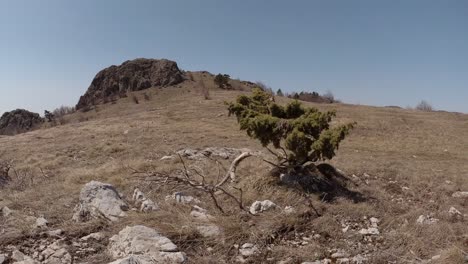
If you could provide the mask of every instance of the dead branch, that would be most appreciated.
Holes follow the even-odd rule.
[[[222,181],[217,184],[216,187],[219,187],[226,183],[226,182],[230,177],[231,181],[231,182],[235,182],[236,178],[235,172],[240,162],[244,159],[251,156],[252,154],[249,152],[244,152],[241,154],[232,162],[230,167],[224,178],[223,177]]]

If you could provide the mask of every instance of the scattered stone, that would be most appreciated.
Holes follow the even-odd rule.
[[[261,253],[260,252],[257,246],[251,243],[245,243],[240,247],[239,251],[242,256],[247,257],[254,255]]]
[[[332,254],[331,257],[335,259],[341,258],[345,258],[349,256],[349,254],[343,250],[338,250],[338,251]]]
[[[128,211],[128,206],[121,197],[117,191],[112,185],[95,181],[91,181],[84,186],[81,191],[79,204],[75,208],[75,213],[72,219],[77,222],[85,222],[93,218],[103,218],[112,221],[116,221],[127,214],[123,211]]]
[[[1,211],[2,211],[3,218],[4,217],[9,217],[12,213],[13,211],[6,206],[4,207],[3,207]]]
[[[266,200],[262,201],[256,201],[251,205],[250,209],[250,213],[255,214],[256,214],[273,209],[277,208],[277,205],[271,201],[269,200]]]
[[[106,238],[104,237],[106,237],[104,233],[100,232],[95,232],[97,233],[92,233],[88,235],[81,238],[80,240],[85,241],[93,240],[97,241],[101,241],[102,240]]]
[[[12,263],[15,264],[38,264],[40,263],[36,261],[30,257],[17,250],[14,250],[11,257],[14,262]]]
[[[138,255],[138,257],[142,256],[151,258],[155,263],[183,263],[186,259],[185,254],[179,251],[176,245],[171,240],[164,236],[163,236],[153,229],[142,225],[131,226],[133,227],[128,226],[112,237],[111,236],[108,249],[111,256],[115,258],[125,258],[131,255]],[[119,263],[127,263],[125,262],[116,262]]]
[[[378,226],[378,222],[379,224],[380,220],[374,217],[371,217],[370,220],[371,226],[377,228]]]
[[[432,217],[433,216],[426,215],[428,216],[422,215],[420,215],[417,220],[416,223],[419,224],[424,224],[428,225],[436,223],[440,220]]]
[[[462,213],[454,207],[451,207],[448,212],[451,218],[454,219],[462,219],[463,217]]]
[[[193,218],[200,221],[207,222],[213,219],[214,217],[208,214],[206,209],[204,209],[196,205],[194,205],[190,214]]]
[[[215,225],[211,224],[209,225],[201,225],[196,227],[197,231],[204,237],[216,237],[221,235],[221,228]]]
[[[72,258],[68,251],[67,252],[66,245],[61,241],[57,241],[52,244],[44,250],[41,254],[45,260],[42,262],[45,264],[71,264],[72,262]]]
[[[359,234],[366,235],[379,235],[380,233],[378,229],[374,227],[371,227],[366,229],[364,228],[359,231]]]
[[[468,191],[459,191],[454,193],[453,192],[452,197],[457,198],[468,198]]]
[[[135,206],[140,207],[140,211],[142,212],[146,212],[155,211],[159,210],[159,206],[154,202],[150,199],[146,197],[144,193],[137,188],[135,188],[132,198],[135,204]]]
[[[286,206],[284,210],[284,213],[288,214],[292,214],[296,212],[296,209],[294,207],[290,206]]]
[[[107,264],[153,264],[156,262],[153,262],[151,258],[146,256],[131,255],[131,256],[116,260]]]
[[[174,200],[178,203],[188,204],[191,203],[200,203],[201,201],[196,198],[195,198],[192,196],[186,195],[182,192],[176,192],[171,195],[166,196],[165,199],[167,201]]]
[[[48,222],[45,218],[41,217],[40,217],[36,219],[35,226],[37,228],[46,228],[48,224]]]
[[[250,149],[241,149],[221,147],[210,147],[202,150],[198,149],[184,149],[177,151],[177,154],[185,158],[192,160],[200,160],[209,157],[227,159],[233,159],[240,155],[241,153],[246,152],[250,152]]]
[[[63,234],[63,230],[59,229],[54,230],[48,231],[47,232],[46,234],[49,236],[53,237],[57,237]]]

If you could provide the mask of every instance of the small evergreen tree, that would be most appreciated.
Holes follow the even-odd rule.
[[[221,74],[216,75],[214,79],[215,84],[220,88],[224,89],[228,89],[232,86],[229,84],[230,76],[227,74],[223,74],[219,73]]]
[[[283,97],[284,95],[281,89],[278,89],[276,93],[277,96],[279,96]]]
[[[55,115],[49,111],[45,110],[44,112],[44,116],[47,120],[49,122],[53,122],[55,118]]]
[[[315,108],[303,107],[299,101],[295,100],[284,106],[279,105],[273,102],[271,95],[255,87],[252,96],[240,95],[235,102],[228,103],[229,115],[234,114],[237,118],[241,130],[245,130],[249,136],[259,140],[264,147],[277,156],[279,161],[277,165],[284,168],[293,168],[304,165],[309,162],[316,162],[320,160],[332,159],[341,142],[353,127],[354,124],[349,124],[330,127],[330,123],[332,119],[336,115],[336,111],[321,112]],[[281,153],[267,148],[272,144],[274,148],[281,151]]]

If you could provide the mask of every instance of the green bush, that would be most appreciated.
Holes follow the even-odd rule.
[[[215,76],[214,81],[216,85],[220,88],[225,89],[230,89],[231,87],[230,82],[229,84],[230,76],[227,74],[219,74]]]
[[[279,158],[278,166],[283,167],[295,167],[299,165],[303,165],[308,162],[316,162],[320,160],[332,159],[341,142],[353,127],[354,123],[330,127],[330,123],[332,119],[336,115],[336,111],[321,112],[315,108],[304,107],[301,103],[295,100],[284,106],[279,105],[274,102],[271,95],[261,89],[255,88],[251,96],[244,95],[240,95],[235,102],[227,103],[230,116],[232,114],[236,116],[241,129],[246,131],[247,135],[260,141],[263,146],[267,148]],[[273,151],[267,147],[271,145],[279,151]]]

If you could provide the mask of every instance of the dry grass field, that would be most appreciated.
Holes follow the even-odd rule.
[[[281,207],[294,206],[296,213],[287,214],[280,210],[274,210],[255,216],[243,212],[227,199],[219,198],[227,213],[218,212],[208,196],[187,188],[153,184],[141,181],[132,174],[132,169],[147,171],[169,171],[183,166],[179,159],[159,160],[183,148],[225,147],[247,148],[267,154],[260,144],[239,130],[235,117],[229,117],[224,102],[234,100],[237,95],[245,92],[214,89],[210,75],[193,72],[193,81],[189,80],[176,87],[154,88],[145,91],[147,98],[140,91],[134,94],[140,99],[137,105],[131,96],[99,106],[87,112],[77,112],[66,117],[67,124],[41,129],[20,135],[0,137],[0,160],[12,162],[14,169],[12,182],[0,190],[0,207],[5,206],[24,216],[21,220],[9,221],[0,217],[0,252],[12,245],[21,245],[26,239],[37,235],[26,216],[43,216],[50,221],[50,229],[61,228],[70,239],[101,230],[111,236],[127,225],[142,224],[155,228],[168,237],[187,254],[189,263],[235,263],[238,255],[236,247],[248,242],[257,245],[261,253],[245,261],[252,263],[299,263],[330,258],[335,263],[334,253],[344,251],[351,257],[360,255],[366,258],[366,263],[463,263],[468,254],[468,199],[452,197],[455,191],[468,191],[468,115],[444,112],[425,112],[401,109],[341,104],[305,104],[324,110],[337,109],[336,122],[356,121],[357,125],[341,146],[336,157],[328,163],[341,171],[349,179],[347,186],[350,190],[361,193],[364,199],[357,202],[341,196],[328,202],[320,193],[306,197],[298,191],[277,184],[268,173],[273,167],[255,156],[240,163],[237,173],[239,180],[235,185],[243,190],[243,202],[248,205],[257,200],[269,199]],[[82,186],[93,179],[113,184],[126,198],[131,197],[133,189],[138,186],[162,208],[158,211],[149,213],[129,212],[129,216],[114,224],[98,221],[82,224],[74,223],[71,219]],[[205,238],[198,233],[190,216],[191,206],[166,203],[163,198],[175,191],[185,191],[200,199],[224,234],[219,238]],[[219,172],[216,161],[187,161],[187,166],[198,166],[207,176],[208,180],[214,180]],[[106,263],[111,260],[107,257],[103,241],[102,250],[79,258],[76,263]],[[363,236],[357,231],[367,227],[370,217],[378,218],[379,236]],[[431,224],[418,224],[417,219],[422,215],[439,220]],[[205,100],[204,93],[199,86],[201,79],[209,91],[209,100]],[[452,206],[465,216],[454,217],[448,213]],[[320,215],[313,214],[308,204],[309,198]],[[229,161],[221,160],[221,169],[229,165]],[[281,103],[287,102],[288,98],[276,98]]]

